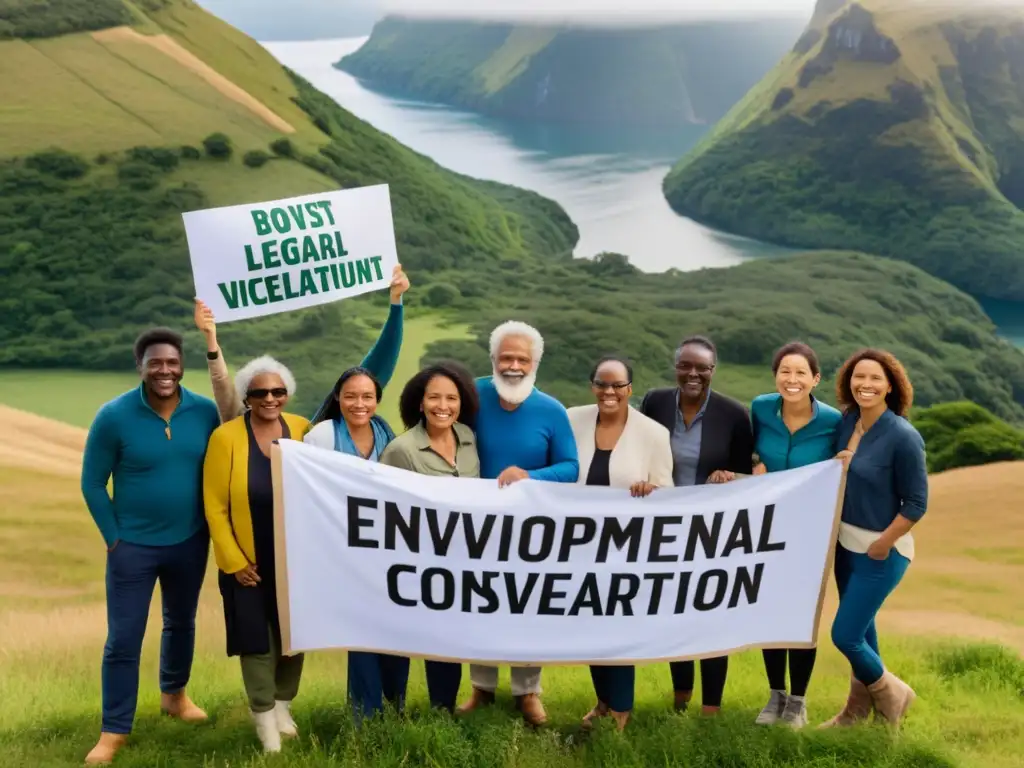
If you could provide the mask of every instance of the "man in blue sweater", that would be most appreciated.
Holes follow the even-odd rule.
[[[554,398],[535,388],[537,369],[543,355],[543,338],[537,330],[523,323],[511,321],[498,326],[491,334],[490,347],[493,375],[477,380],[480,404],[477,420],[477,442],[482,478],[497,479],[500,488],[525,479],[572,483],[576,482],[579,470],[577,447],[565,407]],[[511,671],[511,688],[519,709],[529,724],[538,726],[546,722],[546,714],[539,698],[541,671],[540,667],[513,667]],[[464,713],[493,702],[498,682],[498,668],[471,664],[472,697],[458,709]]]
[[[215,403],[182,387],[182,336],[163,328],[144,332],[135,343],[134,353],[142,384],[102,406],[91,425],[86,443],[81,480],[82,493],[107,547],[106,582],[108,634],[102,662],[102,732],[98,743],[85,759],[87,764],[109,764],[132,730],[137,701],[140,657],[154,586],[160,580],[163,622],[160,663],[161,708],[164,713],[188,722],[204,721],[207,715],[184,693],[192,667],[196,612],[207,563],[209,540],[202,500],[202,468],[209,438],[220,422]],[[113,477],[113,498],[108,494],[107,483]]]

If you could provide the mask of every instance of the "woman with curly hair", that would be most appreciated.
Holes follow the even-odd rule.
[[[913,527],[925,515],[928,498],[928,480],[923,439],[907,418],[913,399],[913,388],[901,363],[891,354],[883,350],[863,349],[847,359],[837,375],[837,399],[844,412],[837,443],[848,468],[839,536],[835,556],[835,573],[840,602],[832,628],[832,641],[850,663],[852,671],[850,694],[844,709],[822,727],[850,725],[869,716],[872,708],[891,725],[897,725],[917,696],[911,687],[883,667],[874,619],[888,596],[898,585],[914,557]]]
[[[480,464],[474,431],[480,400],[472,375],[459,364],[447,362],[428,366],[411,378],[401,393],[399,406],[402,422],[408,430],[390,442],[379,459],[380,463],[425,475],[480,478]],[[425,664],[427,684],[431,706],[443,709],[453,714],[462,676],[461,663],[427,660]]]

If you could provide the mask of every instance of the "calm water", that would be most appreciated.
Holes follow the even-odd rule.
[[[442,106],[393,98],[369,90],[349,75],[332,67],[333,63],[361,46],[366,38],[312,42],[263,43],[273,55],[359,117],[417,151],[458,172],[530,189],[559,202],[579,227],[581,237],[575,255],[587,258],[603,251],[623,252],[641,270],[659,272],[673,267],[684,270],[735,265],[750,258],[781,253],[782,249],[711,230],[673,213],[661,193],[661,183],[672,164],[704,134],[705,127],[678,128],[664,134],[597,130],[584,137],[570,129],[493,120]]]
[[[299,73],[354,114],[413,149],[458,172],[534,190],[562,204],[579,228],[581,237],[575,255],[587,258],[603,251],[623,252],[640,269],[651,272],[733,266],[748,259],[785,253],[784,249],[714,231],[673,213],[661,193],[661,183],[672,164],[699,140],[707,128],[699,126],[677,127],[663,133],[599,130],[582,135],[576,129],[494,120],[443,106],[393,98],[368,89],[331,64],[360,47],[367,38],[263,44],[283,64]],[[1024,348],[1024,304],[990,302],[983,305],[1003,334]]]

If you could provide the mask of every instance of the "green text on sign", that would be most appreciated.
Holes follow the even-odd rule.
[[[245,279],[233,280],[227,283],[218,283],[218,287],[226,303],[230,309],[276,303],[353,287],[359,285],[383,281],[384,275],[381,266],[382,256],[374,256],[354,261],[338,262],[303,269],[297,274],[286,272]],[[293,285],[297,276],[298,286]]]

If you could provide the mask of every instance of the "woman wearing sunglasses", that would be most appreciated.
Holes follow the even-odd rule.
[[[673,458],[668,429],[631,407],[633,370],[624,358],[609,356],[598,361],[590,376],[595,404],[567,409],[578,452],[580,472],[577,483],[594,486],[628,488],[634,497],[646,497],[656,488],[673,486]],[[604,666],[592,665],[590,669],[598,704],[583,718],[583,728],[592,728],[594,719],[610,715],[620,731],[627,725],[633,705],[636,669],[632,666]]]
[[[284,365],[267,356],[250,361],[235,376],[236,396],[245,408],[244,413],[221,425],[211,436],[204,462],[203,490],[205,510],[216,560],[226,623],[227,655],[240,657],[243,681],[256,731],[265,751],[274,753],[281,749],[281,736],[297,736],[296,725],[290,713],[290,703],[298,692],[304,655],[283,656],[275,586],[273,495],[270,454],[272,444],[279,439],[302,439],[309,427],[308,419],[284,411],[295,390],[294,376]]]
[[[390,309],[388,317],[375,344],[362,360],[360,367],[370,372],[382,387],[388,384],[396,367],[402,343],[404,315],[402,297],[409,287],[409,280],[399,264],[393,270],[390,286]],[[212,312],[203,301],[195,299],[194,322],[206,340],[208,366],[214,396],[222,422],[226,422],[244,413],[243,402],[232,383],[225,358],[217,340],[216,325]],[[325,411],[337,400],[336,392],[326,397],[312,419],[313,423],[320,423],[325,417]]]

